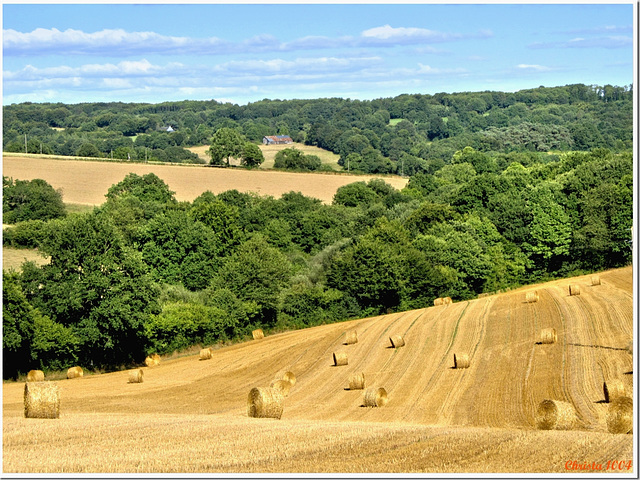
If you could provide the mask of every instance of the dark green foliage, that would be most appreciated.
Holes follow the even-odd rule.
[[[66,216],[66,210],[62,198],[62,194],[45,181],[41,179],[27,180],[15,180],[3,176],[3,222],[8,224],[31,220],[47,220]]]
[[[157,202],[161,203],[174,202],[174,192],[169,189],[165,182],[153,173],[146,174],[141,176],[134,173],[130,173],[120,182],[109,188],[106,198],[110,200],[120,197],[131,196],[138,198],[141,202]]]
[[[265,161],[264,156],[260,148],[255,144],[250,142],[246,142],[241,153],[241,163],[246,166],[251,167],[256,167],[260,165]]]
[[[318,170],[321,166],[321,159],[315,155],[304,154],[302,151],[295,148],[286,148],[279,151],[275,156],[274,168],[279,168],[293,170],[313,171]]]
[[[46,222],[39,220],[26,220],[28,221],[19,222],[3,231],[3,245],[10,246],[16,248],[37,248],[40,243],[46,234]]]

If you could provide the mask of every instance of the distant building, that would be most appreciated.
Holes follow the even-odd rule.
[[[168,126],[159,127],[161,131],[165,131],[169,133],[175,132],[174,131],[174,129],[170,125]]]
[[[266,145],[285,144],[289,144],[293,143],[293,141],[290,136],[286,135],[278,135],[274,136],[267,136],[263,137],[263,139],[262,143]]]

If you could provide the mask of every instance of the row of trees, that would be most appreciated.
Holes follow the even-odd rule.
[[[216,146],[220,137],[235,135],[241,150],[230,155],[247,160],[247,165],[256,165],[255,149],[243,155],[242,150],[247,143],[258,144],[265,135],[289,134],[294,141],[323,148],[339,155],[341,164],[353,171],[410,175],[428,170],[428,162],[435,158],[447,162],[455,152],[469,146],[484,152],[543,152],[551,150],[588,150],[602,147],[614,151],[630,150],[633,144],[633,93],[631,87],[575,85],[549,88],[542,87],[516,92],[473,92],[427,95],[405,95],[368,101],[341,99],[289,100],[264,100],[243,106],[207,101],[170,102],[156,105],[135,103],[39,104],[25,103],[3,107],[3,151],[25,152],[25,134],[27,152],[66,155],[98,156],[137,160],[143,159],[176,162],[196,162],[200,160],[185,147],[212,144],[211,156],[214,164],[226,161],[230,157]],[[160,132],[159,127],[173,125],[174,133]]]
[[[448,296],[458,300],[530,282],[624,265],[631,261],[630,234],[632,219],[632,155],[601,149],[553,156],[533,153],[488,154],[469,147],[455,152],[449,162],[430,161],[427,172],[414,175],[400,192],[381,180],[354,183],[338,189],[331,206],[293,191],[277,199],[230,190],[217,195],[206,192],[192,202],[178,202],[165,183],[155,175],[129,175],[109,189],[105,203],[88,213],[43,218],[37,209],[24,209],[25,201],[4,203],[5,218],[19,209],[30,212],[4,234],[5,246],[35,246],[52,260],[46,265],[25,264],[21,271],[3,274],[4,375],[12,376],[32,368],[59,368],[76,363],[89,367],[115,368],[140,362],[151,351],[166,353],[198,344],[209,344],[249,335],[253,328],[279,329],[296,328],[431,305],[435,297]],[[41,181],[5,180],[5,189],[20,187],[26,197],[42,188]]]

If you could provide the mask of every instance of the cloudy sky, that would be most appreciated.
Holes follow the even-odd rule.
[[[103,101],[148,102],[213,99],[242,104],[266,98],[275,99],[340,97],[358,99],[390,97],[405,93],[426,93],[495,90],[505,91],[576,83],[624,86],[634,81],[634,14],[632,1],[618,4],[400,4],[170,4],[4,4],[2,11],[3,33],[3,104],[38,101],[71,103]]]

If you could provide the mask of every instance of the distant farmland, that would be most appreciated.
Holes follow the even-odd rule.
[[[91,205],[101,205],[110,186],[119,182],[129,173],[135,173],[139,175],[154,173],[166,182],[178,201],[192,201],[204,192],[208,190],[215,194],[232,189],[278,198],[284,193],[296,191],[310,197],[319,199],[330,204],[338,187],[358,181],[367,181],[373,178],[381,178],[399,190],[407,184],[408,179],[396,176],[380,177],[369,175],[357,175],[322,173],[296,173],[266,170],[251,170],[228,168],[215,168],[191,165],[166,165],[76,160],[51,159],[46,156],[32,156],[4,155],[3,160],[3,175],[21,180],[44,179],[56,189],[62,189],[64,203]]]

